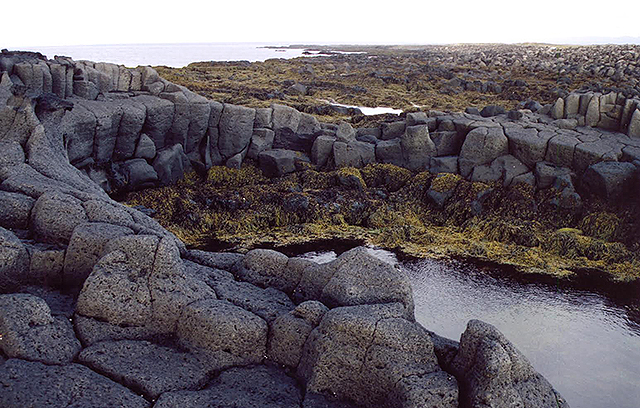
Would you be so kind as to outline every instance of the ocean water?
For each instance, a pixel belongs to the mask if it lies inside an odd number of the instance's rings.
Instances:
[[[51,59],[56,55],[71,57],[75,60],[84,60],[122,64],[128,67],[135,67],[141,65],[183,67],[193,62],[208,61],[237,61],[244,60],[252,62],[263,61],[273,58],[293,58],[301,56],[304,50],[300,49],[282,49],[264,48],[268,46],[283,46],[283,44],[265,43],[182,43],[180,44],[133,44],[99,45],[53,46],[29,47],[20,47],[20,50],[40,52]]]

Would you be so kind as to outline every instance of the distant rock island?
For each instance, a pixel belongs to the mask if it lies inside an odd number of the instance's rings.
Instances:
[[[343,208],[371,219],[368,194],[378,194],[377,203],[390,203],[388,217],[378,213],[379,231],[392,224],[394,202],[417,200],[433,209],[433,218],[458,214],[462,223],[474,218],[476,231],[502,231],[496,241],[520,240],[518,248],[567,248],[598,261],[618,253],[631,278],[637,278],[637,248],[619,241],[637,237],[637,224],[622,224],[637,206],[640,116],[637,93],[618,90],[571,92],[542,105],[529,100],[520,110],[491,105],[462,113],[418,110],[381,122],[328,121],[284,104],[256,108],[212,100],[163,78],[151,67],[135,68],[4,50],[0,55],[0,139],[5,151],[0,159],[0,231],[2,260],[0,267],[0,405],[7,407],[95,406],[158,407],[278,406],[305,407],[484,407],[565,407],[569,405],[493,325],[472,319],[459,342],[443,338],[415,322],[413,297],[407,275],[358,246],[323,265],[267,249],[223,253],[195,250],[146,214],[160,209],[126,206],[110,198],[142,197],[149,190],[188,225],[205,225],[202,202],[208,210],[240,211],[253,205],[239,196],[199,195],[194,199],[175,195],[180,188],[252,184],[235,176],[244,175],[276,187],[261,204],[266,206],[282,197],[307,198],[303,178],[319,192],[359,197],[360,207],[335,199],[323,207],[337,224],[346,225]],[[542,210],[578,218],[585,231],[561,230],[541,244],[527,233]],[[531,220],[510,229],[507,224],[492,224],[482,215],[516,202],[514,220],[523,210]],[[277,216],[302,222],[307,216],[304,201],[291,201]],[[631,63],[619,67],[622,82],[634,76]],[[427,240],[425,223],[418,218],[412,224],[421,234]],[[231,224],[231,219],[211,218],[211,225]],[[406,238],[412,233],[406,220],[399,220]],[[304,236],[304,222],[297,223],[293,235]],[[504,56],[504,65],[515,64],[515,57]],[[452,88],[468,85],[453,81]],[[620,204],[620,212],[607,211]]]

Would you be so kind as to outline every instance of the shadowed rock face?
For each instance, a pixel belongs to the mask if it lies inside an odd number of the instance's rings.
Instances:
[[[76,62],[66,59],[48,61],[36,55],[1,56],[0,143],[8,144],[8,154],[0,163],[0,199],[16,212],[0,217],[0,235],[0,384],[1,407],[100,406],[149,407],[151,399],[158,399],[155,406],[226,406],[234,402],[249,406],[349,406],[348,401],[370,407],[455,407],[460,395],[472,401],[495,384],[516,391],[494,396],[500,405],[513,401],[523,378],[544,382],[526,363],[495,366],[490,358],[471,361],[464,336],[461,351],[454,359],[454,372],[466,387],[461,395],[456,378],[439,366],[433,336],[414,321],[411,287],[400,270],[371,256],[364,248],[355,248],[325,266],[294,259],[273,251],[257,250],[244,255],[187,251],[181,241],[143,213],[112,201],[95,182],[122,182],[119,188],[132,188],[131,180],[145,180],[132,165],[122,180],[109,164],[115,157],[129,159],[132,154],[155,169],[161,183],[175,181],[191,162],[207,163],[244,152],[251,140],[256,111],[209,102],[187,90],[163,80],[148,66],[131,70],[111,64]],[[299,133],[309,139],[319,128],[314,121],[289,109],[273,108],[272,116],[260,111],[260,127],[271,126],[281,141]],[[16,94],[16,75],[32,96],[54,91],[58,98],[69,98],[75,105],[49,103],[35,116],[28,96]],[[405,136],[403,155],[411,145],[434,152],[426,124],[417,124]],[[27,284],[54,288],[41,297],[17,293]],[[468,380],[471,371],[486,373],[486,382],[477,383]],[[515,357],[520,355],[502,337],[494,335]],[[525,400],[543,407],[548,391],[538,405],[534,394]],[[287,365],[291,377],[270,362]],[[110,100],[113,90],[128,94]],[[69,126],[54,127],[57,118]],[[344,127],[347,140],[354,134]],[[69,164],[72,159],[83,171]]]

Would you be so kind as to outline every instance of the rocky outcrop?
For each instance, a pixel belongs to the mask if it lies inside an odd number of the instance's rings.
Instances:
[[[355,248],[323,266],[264,249],[242,255],[187,251],[182,242],[140,211],[112,201],[101,187],[123,190],[178,180],[187,168],[242,161],[253,142],[256,128],[274,131],[274,146],[254,146],[259,158],[283,175],[303,162],[300,151],[271,149],[278,146],[312,151],[313,139],[327,129],[305,115],[286,107],[257,110],[210,102],[161,78],[148,66],[131,70],[111,64],[77,62],[62,58],[50,62],[37,54],[1,54],[0,142],[8,148],[0,163],[0,198],[12,211],[0,211],[0,350],[0,403],[3,407],[98,406],[148,407],[153,406],[215,406],[237,404],[267,406],[338,406],[415,407],[422,406],[451,407],[485,392],[485,384],[469,382],[466,368],[454,375],[438,362],[434,337],[414,320],[411,286],[401,270],[370,255],[366,248]],[[471,131],[474,122],[466,116],[435,120],[415,114],[409,126],[397,125],[384,134],[398,138],[400,158],[420,170],[431,162],[424,157],[437,151],[430,130],[453,131],[459,122],[461,132]],[[533,370],[514,364],[494,372],[491,360],[474,360],[472,367],[492,375],[488,380],[517,391],[520,379],[532,376]],[[362,164],[371,157],[374,144],[356,140],[357,133],[348,126],[337,126],[327,163],[341,156],[339,143],[354,147]],[[516,158],[500,161],[504,177],[515,175],[509,166]],[[34,97],[49,93],[47,109],[39,109]],[[503,405],[512,400],[510,393],[494,397]],[[36,286],[46,288],[33,294],[20,293]],[[481,156],[482,165],[500,159]],[[503,154],[504,135],[495,143]],[[52,103],[57,97],[74,104]],[[469,358],[461,347],[460,361]]]

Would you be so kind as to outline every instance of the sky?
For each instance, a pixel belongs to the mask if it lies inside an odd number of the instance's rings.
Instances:
[[[335,44],[340,43],[387,44],[412,44],[501,42],[505,43],[528,42],[579,43],[605,38],[625,42],[640,43],[640,1],[632,0],[605,2],[590,0],[575,1],[545,0],[518,2],[508,0],[367,2],[350,0],[326,0],[315,2],[284,0],[163,1],[111,0],[107,2],[64,2],[34,0],[27,2],[10,1],[2,6],[3,19],[0,38],[0,48],[16,49],[22,46],[171,43],[251,42]]]

